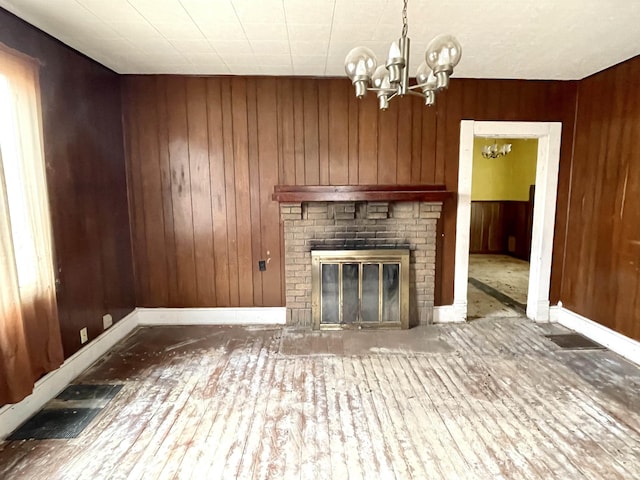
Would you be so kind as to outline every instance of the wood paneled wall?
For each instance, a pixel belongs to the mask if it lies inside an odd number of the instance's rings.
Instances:
[[[575,138],[575,149],[571,170],[562,277],[561,299],[567,308],[630,337],[640,340],[640,152],[637,147],[640,134],[640,57],[631,60],[581,81],[578,92]]]
[[[79,330],[87,326],[90,340],[103,332],[102,315],[110,313],[116,322],[135,307],[132,263],[120,103],[120,80],[117,74],[97,64],[0,8],[0,42],[41,61],[40,78],[45,156],[49,194],[52,214],[58,284],[58,304],[65,356],[69,356],[81,348]]]
[[[402,114],[397,104],[380,116],[374,102],[357,102],[347,81],[323,80],[256,78],[127,77],[125,84],[126,127],[133,219],[133,232],[139,305],[148,306],[278,306],[284,304],[281,253],[282,242],[278,204],[270,199],[275,184],[304,185],[328,185],[394,183],[434,183],[435,111],[423,109],[418,101],[402,100]],[[257,270],[260,258],[268,261],[266,272]]]
[[[489,254],[507,254],[528,261],[530,257],[532,222],[532,202],[520,201],[471,201],[470,253]],[[514,246],[511,250],[509,240],[513,236]]]
[[[457,191],[459,132],[461,119],[491,120],[562,121],[564,125],[562,158],[570,159],[575,99],[575,82],[504,81],[455,79],[447,92],[439,96],[436,108],[424,108],[419,99],[407,98],[392,101],[388,112],[379,112],[374,98],[357,101],[346,79],[307,79],[238,77],[128,76],[124,82],[125,123],[138,303],[142,306],[264,306],[284,305],[281,251],[282,240],[277,204],[270,199],[274,184],[320,185],[413,183],[444,184],[451,190]],[[438,238],[436,304],[451,304],[453,294],[456,201],[446,201]],[[271,258],[266,272],[258,272],[257,260]]]

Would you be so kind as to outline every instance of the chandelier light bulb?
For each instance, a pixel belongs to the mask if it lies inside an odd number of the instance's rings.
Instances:
[[[406,66],[406,62],[403,56],[401,47],[398,42],[392,42],[389,50],[389,54],[388,58],[386,62],[386,67],[389,72],[389,78],[392,85],[397,85],[400,83],[402,74],[402,69]]]
[[[371,80],[373,88],[381,89],[385,89],[390,88],[389,72],[384,65],[378,66],[373,75]]]
[[[368,85],[375,70],[377,65],[377,60],[374,53],[369,49],[365,47],[356,47],[350,51],[345,60],[345,70],[355,88],[357,98],[363,98],[366,94]]]
[[[391,59],[400,58],[402,55],[399,47],[398,42],[394,41],[390,46],[388,58]]]
[[[348,77],[353,81],[355,81],[356,77],[365,76],[369,79],[373,74],[377,65],[377,60],[375,55],[369,48],[363,47],[356,47],[349,52],[345,60],[345,70]]]
[[[389,94],[394,92],[394,89],[391,84],[389,72],[384,65],[379,65],[372,78],[372,86],[376,89],[378,89],[377,94],[379,102],[379,110],[387,110],[389,103]]]
[[[452,72],[454,67],[458,64],[461,58],[461,46],[455,37],[448,35],[439,35],[432,40],[428,45],[425,56],[425,60],[429,67],[437,74],[443,71]]]
[[[498,147],[497,141],[494,141],[493,145],[484,145],[482,149],[482,155],[484,158],[495,159],[509,154],[512,148],[512,144],[508,143],[503,144]]]
[[[418,68],[416,75],[416,80],[422,91],[425,98],[425,105],[432,106],[435,102],[435,96],[437,89],[437,79],[433,72],[424,61]]]
[[[426,84],[430,77],[432,77],[432,71],[428,65],[424,62],[419,65],[419,66],[416,72],[416,80],[418,85],[422,85]]]
[[[446,89],[449,84],[449,78],[452,73],[455,66],[459,63],[461,56],[461,47],[459,43],[453,36],[447,35],[440,35],[432,40],[429,44],[425,56],[425,61],[433,71],[437,79],[437,86],[438,90]]]

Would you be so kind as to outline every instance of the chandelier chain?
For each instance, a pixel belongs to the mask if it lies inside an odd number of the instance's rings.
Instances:
[[[408,0],[404,0],[404,4],[402,12],[402,23],[403,21],[402,36],[403,38],[407,36],[408,32],[407,8],[408,4]]]

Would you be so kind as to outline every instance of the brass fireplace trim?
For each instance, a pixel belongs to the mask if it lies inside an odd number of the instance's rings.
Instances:
[[[312,312],[313,328],[325,330],[375,328],[398,328],[407,329],[409,324],[409,249],[368,249],[366,250],[311,250],[312,264]],[[378,323],[360,321],[348,324],[344,323],[326,324],[321,324],[321,264],[344,264],[346,263],[355,263],[360,264],[360,272],[363,264],[377,263],[381,265],[390,263],[399,264],[399,298],[400,322],[387,322],[380,319]],[[362,275],[359,275],[359,300],[362,300]],[[382,311],[381,303],[383,298],[382,289],[379,289],[379,305],[378,312]],[[342,289],[339,287],[340,306],[342,310]],[[339,271],[339,283],[341,286],[342,272],[342,267]],[[382,268],[380,268],[380,278],[382,278]]]

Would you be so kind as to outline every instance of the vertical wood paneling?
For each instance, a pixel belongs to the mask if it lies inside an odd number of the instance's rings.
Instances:
[[[343,87],[347,91],[348,99],[349,119],[348,123],[349,135],[349,174],[348,185],[357,185],[359,182],[359,127],[359,114],[358,99],[353,95],[349,95],[350,92],[347,84]]]
[[[568,208],[566,212],[566,245],[563,252],[560,298],[567,307],[580,314],[630,337],[640,340],[640,268],[640,215],[637,207],[640,203],[640,162],[635,142],[640,134],[640,94],[635,86],[640,77],[640,59],[636,58],[581,81],[579,85],[575,130],[575,147],[568,190]]]
[[[232,86],[232,109],[234,144],[233,165],[235,172],[236,222],[238,268],[239,306],[253,306],[252,254],[249,179],[248,142],[247,103],[246,78],[234,78]]]
[[[142,114],[138,104],[141,96],[142,82],[134,78],[127,86],[125,101],[127,107],[124,125],[127,129],[128,141],[127,155],[129,159],[128,172],[128,182],[130,191],[131,211],[131,221],[135,227],[132,231],[133,252],[135,260],[135,273],[137,278],[135,292],[137,299],[150,299],[151,295],[149,288],[149,274],[147,270],[147,256],[145,248],[145,226],[144,213],[145,203],[142,197],[143,193],[140,172],[142,165],[139,143],[141,126],[137,121]]]
[[[460,120],[467,118],[499,120],[503,106],[509,119],[531,120],[538,114],[541,120],[567,121],[573,116],[574,83],[497,81],[457,80],[438,98],[436,106],[427,109],[418,98],[395,99],[387,112],[379,112],[374,96],[357,101],[347,80],[339,79],[239,78],[208,78],[206,94],[196,92],[188,101],[206,105],[208,128],[209,181],[212,210],[208,221],[206,206],[203,212],[192,212],[195,231],[211,231],[212,238],[202,237],[204,242],[211,242],[214,252],[210,275],[214,282],[215,297],[209,297],[209,302],[218,306],[257,305],[283,305],[282,241],[278,205],[269,198],[276,184],[333,184],[444,183],[452,192],[457,189]],[[436,301],[441,304],[451,303],[453,289],[456,204],[455,198],[445,203],[438,233]],[[147,109],[133,108],[150,78],[139,77],[140,86],[127,89],[129,109],[127,123],[133,126],[146,124]],[[184,162],[194,168],[191,140],[181,151],[179,139],[170,132],[168,149],[172,164]],[[186,77],[169,77],[176,84],[167,90],[167,107],[179,109],[179,103],[187,100],[180,92],[185,90]],[[162,205],[139,192],[132,192],[136,209],[161,209]],[[175,255],[180,255],[181,223],[190,218],[187,212],[178,220],[174,203]],[[196,279],[182,278],[188,271],[183,267],[178,273],[178,285],[194,287]],[[267,271],[259,273],[256,262],[261,259],[269,260]],[[134,240],[145,225],[134,222]],[[191,178],[189,195],[194,199],[196,179]],[[147,157],[138,157],[136,162],[158,162]],[[137,254],[137,260],[144,267],[147,258]],[[533,103],[548,102],[544,111]],[[132,127],[131,135],[140,135],[141,131]],[[129,148],[139,140],[131,138]],[[169,256],[170,242],[164,242]],[[147,252],[144,245],[135,251]],[[137,283],[144,285],[145,279],[140,277]],[[530,99],[523,103],[521,94]],[[131,165],[132,172],[141,165]]]
[[[359,164],[359,184],[374,184],[378,183],[378,117],[377,102],[369,98],[359,101],[359,122],[358,126]]]
[[[295,133],[294,100],[292,94],[292,89],[293,81],[288,78],[277,83],[278,107],[278,144],[280,153],[281,179],[284,184],[291,185],[296,185],[296,166],[295,143]]]
[[[225,163],[225,151],[223,131],[222,98],[222,80],[210,78],[207,82],[207,95],[205,100],[207,105],[209,140],[210,170],[209,176],[211,188],[212,218],[212,229],[214,252],[214,274],[217,305],[223,307],[231,306],[228,245],[227,212],[226,178]]]
[[[334,185],[346,185],[349,181],[349,117],[348,98],[345,93],[344,82],[330,82],[329,88],[329,184]]]
[[[239,129],[241,125],[234,125],[232,106],[232,79],[222,79],[221,88],[223,127],[224,163],[224,180],[226,196],[227,244],[228,278],[230,302],[230,306],[239,306],[240,302],[239,293],[238,250],[237,239],[238,235],[237,228],[236,192],[235,188],[234,127]]]
[[[283,238],[278,204],[270,199],[273,187],[278,181],[277,169],[272,165],[277,157],[276,118],[276,101],[272,94],[276,84],[276,79],[266,79],[257,82],[257,128],[259,152],[258,157],[260,184],[261,227],[258,232],[252,231],[252,235],[259,234],[261,238],[262,252],[263,257],[267,262],[267,271],[256,273],[262,276],[263,282],[263,306],[279,306],[284,305],[284,264],[282,260]]]
[[[396,182],[399,184],[411,184],[412,153],[413,145],[413,112],[412,105],[416,103],[412,97],[405,97],[400,100],[397,122],[398,122],[397,147],[397,157]]]
[[[251,242],[252,260],[251,265],[257,265],[262,256],[262,252],[261,235],[256,233],[261,231],[261,197],[259,163],[257,105],[256,80],[252,78],[247,80],[247,119],[248,141],[249,176],[250,183],[249,188],[251,203]],[[252,305],[264,305],[262,275],[252,275],[253,287],[253,300]],[[251,267],[248,272],[251,273]]]
[[[295,185],[304,185],[306,176],[305,171],[305,151],[304,128],[304,81],[300,79],[296,79],[293,83],[293,88],[292,92],[294,109],[293,113],[294,117],[294,145],[295,167]]]
[[[426,113],[423,111],[424,107],[421,102],[414,101],[412,104],[412,117],[411,136],[412,140],[411,157],[411,175],[410,184],[419,184],[421,180],[421,171],[423,144],[426,141],[433,141],[434,135],[427,136],[425,140],[422,135],[423,123],[425,120]]]
[[[326,82],[318,82],[318,124],[319,146],[319,184],[324,185],[328,185],[330,172],[329,168],[330,164],[329,141],[329,129],[330,119],[329,115],[330,83]]]
[[[471,214],[469,248],[470,253],[491,254],[509,254],[518,258],[528,261],[530,256],[531,232],[530,202],[524,201],[471,201]],[[513,237],[516,246],[513,251],[509,250],[509,237]]]
[[[392,101],[386,111],[379,111],[378,118],[378,143],[377,166],[378,178],[377,183],[384,184],[395,184],[397,180],[398,142],[398,101]]]
[[[320,183],[320,164],[319,157],[320,153],[319,142],[319,121],[318,98],[318,82],[307,81],[303,83],[304,133],[304,141],[305,149],[304,153],[305,163],[305,185],[316,185]],[[262,81],[260,85],[265,84]]]
[[[142,196],[143,204],[162,204],[161,171],[158,144],[158,103],[153,86],[141,85],[139,108],[147,113],[148,123],[138,126],[138,155],[143,156],[149,156],[149,161],[140,164],[140,176],[139,180],[142,184]],[[162,209],[154,209],[152,210],[144,210],[144,254],[147,258],[146,265],[149,280],[147,285],[150,296],[164,303],[168,302],[168,295],[166,262],[153,261],[157,258],[166,258],[166,254],[164,238],[164,221]]]
[[[206,95],[206,80],[202,78],[190,77],[186,83],[188,135],[191,199],[193,211],[194,245],[194,251],[197,291],[197,304],[205,306],[216,303],[214,283],[214,277],[210,274],[214,266],[214,252],[212,232],[211,228],[212,222],[211,193],[209,177],[209,151],[207,113],[206,103],[202,102]]]
[[[171,191],[171,167],[169,154],[168,125],[166,98],[166,77],[157,77],[154,90],[157,101],[158,128],[157,135],[159,162],[161,176],[162,214],[164,226],[164,240],[166,251],[165,257],[167,272],[168,306],[174,307],[180,304],[181,299],[178,287],[177,260],[175,254],[175,227],[173,217],[173,207]]]
[[[176,252],[176,261],[178,276],[178,289],[183,306],[198,306],[198,296],[194,244],[193,208],[191,190],[191,175],[189,159],[189,147],[186,86],[184,79],[174,78],[169,78],[166,85],[169,149],[172,184],[172,199]],[[154,292],[150,292],[150,297],[148,301],[143,300],[143,304],[151,306],[154,302]],[[154,161],[145,155],[141,155],[142,163]],[[161,259],[148,258],[149,262],[156,262]],[[147,122],[142,121],[140,125],[143,130]],[[142,111],[145,118],[148,112]],[[145,211],[149,209],[145,206]]]

